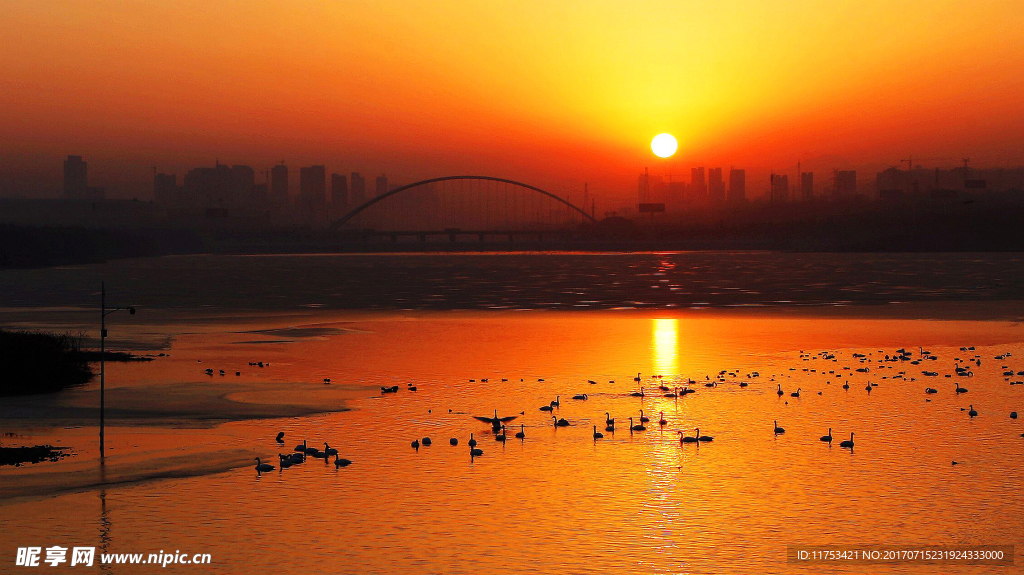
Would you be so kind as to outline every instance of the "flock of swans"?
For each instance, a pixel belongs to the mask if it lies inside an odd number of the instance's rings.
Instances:
[[[849,393],[849,371],[866,374],[895,368],[888,364],[904,364],[916,366],[939,358],[921,347],[917,355],[902,348],[893,353],[874,357],[861,353],[854,353],[853,357],[863,367],[822,370],[804,368],[804,371],[844,379],[843,390]],[[650,376],[649,387],[645,387],[640,373],[632,379],[637,383],[637,390],[626,393],[627,397],[660,397],[680,399],[697,391],[698,382],[688,378],[681,386],[668,387],[660,375]],[[333,455],[336,468],[347,467],[352,461],[338,457],[338,452],[325,442],[323,450],[307,446],[305,439],[291,454],[279,454],[279,466],[283,469],[300,464],[310,457],[328,461]],[[503,443],[508,441],[508,425],[527,412],[521,411],[518,415],[500,416],[496,409],[491,416],[472,416],[476,420],[489,425],[495,441]],[[738,371],[722,370],[715,377],[705,376],[704,386],[710,388],[729,384],[730,377],[743,389],[760,376],[755,370],[741,377]],[[981,367],[982,361],[979,354],[966,359],[955,358],[952,372],[945,374],[946,378],[969,378],[974,376],[972,367]],[[555,399],[539,407],[538,411],[551,414],[551,426],[556,428],[573,426],[574,423],[554,413],[561,408],[561,396],[557,395]],[[714,441],[714,436],[702,435],[697,426],[691,434],[683,430],[676,430],[680,444],[700,444]],[[640,408],[637,413],[628,417],[630,434],[645,432],[652,419]],[[592,425],[592,437],[595,442],[605,438],[604,432],[616,432],[616,420],[606,411],[603,433],[596,424]],[[882,380],[917,381],[917,376],[908,375],[908,370],[904,369],[890,375],[875,376]],[[469,433],[468,446],[471,459],[484,454],[473,431]],[[1024,385],[1024,381],[1012,380],[1016,376],[1024,376],[1024,371],[1014,371],[1003,364],[1003,378],[1012,385]],[[801,352],[800,357],[804,362],[814,358],[837,362],[835,352],[821,352],[814,355]],[[433,445],[430,436],[411,440],[411,447],[418,451],[420,447]],[[848,438],[839,442],[839,447],[853,450],[855,433],[851,431]],[[526,440],[526,425],[522,423],[512,437],[521,441]],[[666,430],[669,423],[662,410],[655,429]],[[262,473],[276,468],[257,459],[256,471]],[[829,426],[827,434],[821,436],[819,440],[832,446],[833,430]],[[924,389],[926,403],[931,401],[929,397],[939,393],[938,389],[929,386]],[[938,378],[940,372],[926,369],[920,371],[923,378]],[[971,403],[968,408],[960,408],[973,420],[979,413]],[[772,432],[776,437],[787,432],[775,419]],[[776,383],[776,395],[782,400],[786,393],[772,375],[770,381]],[[953,382],[956,397],[969,391],[958,382]],[[570,396],[577,402],[589,401],[590,397],[586,392]],[[398,386],[381,388],[382,394],[397,393]],[[869,382],[864,387],[868,394],[880,384]],[[795,399],[801,398],[802,389],[798,388],[788,395]],[[458,446],[460,442],[457,437],[450,437],[449,446]],[[1012,354],[1005,353],[995,356],[995,360],[1006,360]],[[284,432],[280,432],[276,439],[279,444],[283,443]],[[961,351],[974,351],[974,347],[960,347]],[[1012,411],[1009,418],[1017,420],[1017,411]],[[587,380],[589,384],[596,385],[596,380]],[[409,390],[415,390],[414,384],[409,384]],[[479,381],[486,383],[486,378]]]

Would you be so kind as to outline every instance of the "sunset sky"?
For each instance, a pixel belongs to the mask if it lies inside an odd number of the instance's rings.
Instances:
[[[92,183],[110,188],[115,195],[149,197],[152,166],[181,175],[190,167],[220,162],[250,164],[260,170],[283,158],[291,166],[325,163],[329,171],[385,174],[398,183],[459,172],[503,176],[559,190],[580,188],[585,180],[596,194],[629,197],[640,171],[682,174],[695,164],[785,169],[823,157],[871,170],[896,164],[909,153],[920,158],[950,158],[922,164],[952,166],[968,155],[977,166],[1024,164],[1024,9],[1020,1],[653,1],[377,1],[309,2],[152,0],[119,2],[7,0],[0,7],[0,193],[57,193],[61,156],[71,153],[87,156]],[[651,155],[649,140],[661,131],[679,138],[679,153],[668,163]]]

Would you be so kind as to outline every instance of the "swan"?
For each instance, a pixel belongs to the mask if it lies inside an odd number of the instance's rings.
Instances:
[[[453,437],[454,438],[450,438],[449,442],[451,446],[457,446],[458,444],[458,439]]]
[[[483,450],[478,448],[471,448],[470,453],[471,457],[474,457],[479,456],[483,454]]]
[[[558,427],[562,427],[569,426],[570,424],[566,419],[562,418],[560,419],[556,417],[558,416],[552,416],[554,422],[554,426]]]
[[[784,395],[784,393],[782,389],[781,388],[781,384],[778,384],[778,386],[777,395],[780,397]]]
[[[304,452],[308,455],[314,455],[320,452],[318,449],[313,447],[305,447]],[[305,446],[305,439],[303,443]]]
[[[666,419],[664,417],[664,413],[662,410],[661,414],[660,419],[658,423],[662,426],[666,425],[668,423]]]
[[[494,410],[494,417],[472,416],[476,419],[483,422],[491,424],[492,428],[499,430],[502,424],[509,422],[515,419],[518,416],[510,416],[499,418],[497,414],[497,410]]]
[[[549,404],[550,405],[541,406],[538,410],[548,412],[553,411],[554,408],[553,405]]]
[[[254,469],[259,473],[264,472],[271,471],[276,468],[273,465],[261,463],[260,458],[255,458],[257,463]]]
[[[506,440],[506,434],[505,427],[503,424],[501,428],[501,433],[495,435],[495,439],[496,441],[505,442]]]
[[[521,430],[515,434],[515,437],[520,439],[524,439],[525,437],[525,432],[524,427],[525,427],[522,423],[521,426]]]
[[[614,418],[610,418],[610,413],[606,411],[606,425],[609,426],[614,426],[615,421]]]
[[[422,440],[422,444],[425,446],[429,446],[433,443],[430,437],[424,437]]]
[[[845,381],[843,387],[845,390],[849,390],[850,388],[848,381]]]
[[[680,436],[680,443],[695,443],[698,441],[698,437],[694,436],[685,436],[681,430],[677,432]]]
[[[829,428],[828,433],[829,434],[820,437],[820,441],[831,443],[833,438],[832,437],[832,428]]]
[[[614,433],[615,429],[614,421],[610,424],[606,425],[605,431]]]
[[[933,394],[937,393],[937,390],[933,388],[926,388],[925,392],[928,394]]]
[[[800,397],[800,393],[801,389],[799,387],[797,391],[790,394],[792,396],[790,397],[798,398]]]
[[[705,442],[713,441],[713,436],[701,435],[699,433],[699,428],[696,428],[695,433],[697,437],[698,441]]]
[[[305,453],[306,451],[306,440],[303,440],[302,444],[299,444],[295,446],[294,451],[296,452]]]
[[[775,420],[774,434],[780,434],[785,433],[785,429],[781,427],[778,426],[777,420]]]
[[[414,440],[411,442],[411,446],[418,451],[420,444],[419,440],[417,439],[418,440]]]
[[[597,428],[595,424],[593,427],[593,437],[595,440],[600,439],[604,437],[603,433],[597,431]]]
[[[634,379],[635,382],[639,383],[641,380],[641,374],[638,372],[637,376]]]
[[[346,467],[352,463],[349,459],[339,458],[337,454],[335,454],[335,461],[334,461],[336,468],[341,467]]]
[[[840,447],[847,448],[853,448],[854,446],[854,434],[852,431],[851,434],[850,440],[845,440],[840,443]]]
[[[284,433],[285,432],[279,432],[276,437],[276,442],[279,443],[283,443]]]
[[[955,383],[956,389],[956,394],[965,393],[968,391],[966,388],[960,387],[959,383]]]
[[[590,399],[588,395],[584,393],[585,394],[578,394],[573,396],[572,399],[577,400],[585,400]]]
[[[633,422],[633,418],[631,416],[630,419],[630,426],[631,432],[634,431],[645,431],[646,427],[641,423],[635,424],[634,426]]]
[[[640,416],[639,420],[641,423],[645,423],[650,421],[650,419],[646,416],[645,416],[643,411],[641,408],[640,412]]]
[[[468,443],[468,444],[471,448],[476,447],[477,443],[477,439],[476,441],[472,432],[471,434],[471,438]]]
[[[746,387],[749,385],[748,382],[743,381],[745,382],[739,382],[739,387]]]
[[[279,454],[279,466],[282,470],[290,467],[294,464],[290,456],[286,458],[283,454]]]
[[[869,383],[868,383],[865,388],[868,393],[870,393],[872,390],[872,385]]]
[[[967,414],[972,418],[977,416],[978,412],[973,408],[973,404],[971,405],[970,406],[970,410]]]
[[[324,453],[329,456],[332,455],[337,455],[338,453],[337,449],[331,448],[326,442],[324,443],[325,447]]]
[[[558,396],[556,396],[556,400],[552,401],[551,404],[552,405],[555,407],[560,407],[560,395]]]

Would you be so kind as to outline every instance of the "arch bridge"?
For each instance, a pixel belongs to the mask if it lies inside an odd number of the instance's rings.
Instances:
[[[482,242],[486,236],[508,236],[510,241],[516,235],[566,234],[582,222],[597,223],[592,214],[565,198],[535,186],[506,178],[472,175],[455,175],[427,179],[398,187],[356,206],[331,224],[330,229],[373,229],[376,235],[390,236],[394,240],[401,236],[418,236],[422,241],[426,236],[444,234],[454,241],[456,235],[477,235]]]

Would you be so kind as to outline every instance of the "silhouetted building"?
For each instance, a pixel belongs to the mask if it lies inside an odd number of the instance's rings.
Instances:
[[[333,173],[331,177],[331,201],[335,208],[339,210],[343,210],[347,208],[349,203],[348,184],[346,176],[342,174]]]
[[[725,185],[722,174],[722,168],[709,168],[708,173],[708,199],[712,204],[725,202],[726,197],[726,192]]]
[[[180,200],[180,191],[177,183],[175,174],[170,174],[158,173],[154,175],[154,202],[167,206],[173,206],[179,204]]]
[[[282,164],[277,164],[271,170],[271,186],[270,193],[272,201],[279,204],[286,204],[289,200],[289,192],[288,169],[286,165]]]
[[[835,193],[838,198],[853,198],[856,194],[856,171],[850,170],[837,170],[835,173]]]
[[[64,179],[63,180],[63,193],[65,198],[72,199],[84,199],[87,193],[88,186],[87,179],[87,163],[83,160],[82,156],[73,155],[69,155],[63,164]]]
[[[789,198],[789,186],[788,175],[784,175],[772,174],[771,181],[771,194],[770,198],[772,202],[786,202]]]
[[[253,192],[253,188],[255,184],[255,171],[251,167],[243,165],[235,165],[231,167],[231,197],[233,205],[239,206],[248,203],[254,203]]]
[[[807,202],[813,198],[813,172],[803,172],[800,174],[801,182],[801,198]]]
[[[264,206],[268,200],[268,188],[267,184],[253,184],[251,188],[250,198],[253,205],[258,206]]]
[[[306,205],[322,205],[326,203],[326,171],[323,165],[312,166],[300,168],[300,201]]]
[[[691,180],[687,195],[687,200],[694,202],[704,202],[707,198],[707,185],[705,179],[705,167],[691,168]]]
[[[737,203],[745,201],[745,170],[741,169],[731,169],[729,176],[729,187],[728,198],[729,202]]]
[[[201,209],[216,208],[223,211],[237,203],[234,196],[235,188],[233,184],[232,171],[228,166],[217,163],[215,167],[197,168],[188,171],[184,177],[182,190],[183,202],[188,208]],[[218,212],[219,217],[226,217],[227,212]]]
[[[376,197],[380,197],[388,192],[388,184],[387,177],[383,174],[376,178]]]
[[[350,180],[350,199],[351,205],[356,206],[360,205],[366,201],[365,179],[356,172],[352,172]]]

